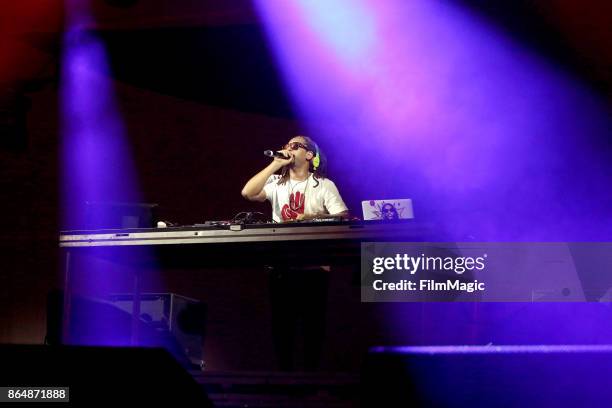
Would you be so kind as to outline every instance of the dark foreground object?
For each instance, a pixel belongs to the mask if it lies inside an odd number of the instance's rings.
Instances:
[[[129,348],[95,347],[16,345],[2,345],[0,349],[0,360],[2,364],[0,372],[0,386],[31,387],[37,386],[44,387],[61,386],[70,388],[70,401],[72,405],[91,406],[95,403],[110,404],[129,403],[148,404],[171,403],[175,406],[213,407],[202,388],[174,359],[166,350],[150,348]],[[58,406],[66,406],[67,404],[58,402]]]

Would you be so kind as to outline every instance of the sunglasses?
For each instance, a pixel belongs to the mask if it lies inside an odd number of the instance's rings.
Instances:
[[[297,150],[300,148],[302,148],[306,150],[309,150],[307,146],[301,143],[297,142],[289,142],[291,143],[287,143],[283,148],[285,150]]]

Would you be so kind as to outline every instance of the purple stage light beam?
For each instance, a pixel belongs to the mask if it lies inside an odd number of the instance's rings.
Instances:
[[[86,225],[85,202],[100,202],[105,201],[128,202],[139,201],[140,195],[131,156],[130,146],[127,142],[122,119],[118,109],[104,45],[93,33],[82,28],[91,20],[83,6],[87,2],[75,2],[82,7],[67,7],[68,26],[64,38],[63,68],[61,82],[63,152],[63,182],[64,214],[63,225],[73,227]]]
[[[498,29],[457,6],[438,1],[352,1],[260,0],[256,1],[295,107],[314,139],[320,139],[329,152],[330,164],[339,163],[335,176],[351,202],[379,197],[413,197],[417,216],[427,213],[436,214],[454,239],[473,237],[482,240],[562,240],[601,239],[612,234],[612,212],[601,203],[610,201],[612,173],[603,152],[594,147],[594,141],[607,139],[611,121],[604,103],[568,73],[517,42]]]
[[[88,213],[87,203],[120,203],[141,202],[136,170],[132,161],[132,154],[118,105],[104,44],[91,29],[93,20],[89,12],[89,1],[68,0],[66,7],[66,25],[63,42],[62,68],[60,85],[62,153],[61,164],[62,230],[92,228],[90,223],[110,219],[118,215],[112,205],[96,205],[94,214]],[[108,304],[99,302],[113,292],[132,292],[131,270],[123,266],[119,255],[99,257],[101,249],[92,249],[87,259],[73,260],[74,292],[96,301],[82,301],[79,309],[75,308],[76,320],[83,327],[72,326],[76,335],[70,340],[76,344],[105,345],[130,345],[130,333],[126,331],[125,316]],[[154,279],[151,274],[146,274],[147,279]],[[130,319],[128,315],[127,322],[128,331]]]

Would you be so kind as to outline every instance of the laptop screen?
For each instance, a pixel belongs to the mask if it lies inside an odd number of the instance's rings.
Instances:
[[[411,199],[383,199],[379,200],[370,200],[362,201],[363,220],[385,220],[410,219],[414,217]]]

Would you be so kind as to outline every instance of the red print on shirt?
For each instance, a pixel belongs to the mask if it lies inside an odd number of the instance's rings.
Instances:
[[[289,200],[289,204],[285,204],[281,210],[281,214],[283,221],[292,220],[296,220],[299,214],[304,214],[304,209],[305,195],[299,191],[294,194],[291,194]]]

